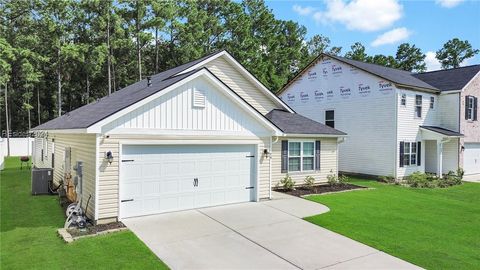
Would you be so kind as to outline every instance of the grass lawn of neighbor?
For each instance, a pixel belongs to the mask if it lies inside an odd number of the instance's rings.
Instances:
[[[372,189],[325,195],[309,195],[308,199],[328,206],[332,210],[324,214],[306,218],[308,221],[356,240],[427,269],[480,269],[480,183],[468,183],[444,189],[416,189],[354,178],[351,183],[368,187]]]
[[[57,235],[56,229],[63,227],[65,218],[56,196],[31,196],[30,191],[30,173],[29,169],[20,170],[20,161],[18,157],[6,158],[5,168],[0,174],[0,186],[1,190],[0,197],[0,269],[168,269],[131,231],[125,231],[91,238],[81,239],[70,244],[66,244]]]

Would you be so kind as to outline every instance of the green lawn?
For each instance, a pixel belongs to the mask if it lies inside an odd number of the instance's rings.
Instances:
[[[30,170],[19,170],[20,163],[19,158],[8,158],[6,162],[6,169],[0,173],[1,196],[0,201],[0,269],[168,269],[134,234],[128,231],[122,232],[80,240],[70,244],[65,244],[57,235],[56,229],[62,227],[64,222],[64,216],[56,196],[31,196],[30,191]]]
[[[480,184],[468,183],[446,189],[415,189],[404,187],[384,184],[373,181],[354,179],[353,183],[376,189],[307,197],[309,199],[326,205],[332,210],[328,213],[307,218],[306,220],[351,238],[425,268],[430,269],[480,269]]]

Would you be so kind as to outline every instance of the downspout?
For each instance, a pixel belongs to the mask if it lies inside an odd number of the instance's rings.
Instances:
[[[95,225],[98,219],[99,203],[98,197],[99,191],[99,175],[100,171],[99,170],[99,160],[100,154],[99,156],[100,147],[99,149],[100,139],[101,134],[96,134],[95,153],[95,193],[94,197],[95,203],[95,208],[94,206],[95,211],[94,215],[95,223]]]
[[[394,145],[394,167],[393,165],[394,171],[394,179],[397,180],[397,174],[398,176],[397,167],[399,161],[398,158],[398,145],[397,147],[398,141],[398,93],[399,95],[398,90],[399,89],[395,88],[394,101],[395,102],[394,106],[395,110],[394,125],[395,134]]]
[[[336,150],[336,169],[337,167],[336,173],[337,178],[339,174],[339,144],[343,143],[345,141],[345,137],[341,137],[337,139]]]

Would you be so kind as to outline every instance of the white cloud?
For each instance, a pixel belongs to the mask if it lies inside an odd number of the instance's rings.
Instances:
[[[448,8],[452,8],[458,5],[465,0],[436,0],[436,3],[443,7]]]
[[[398,0],[354,0],[347,2],[344,0],[326,0],[326,5],[327,7],[325,11],[318,11],[313,14],[313,18],[319,23],[327,24],[340,23],[346,26],[350,30],[358,30],[368,32],[381,30],[390,27],[395,22],[401,18],[403,14],[403,6],[399,4]]]
[[[441,69],[441,64],[436,58],[436,53],[432,51],[428,51],[425,55],[426,55],[425,61],[427,70],[428,71],[438,70]]]
[[[294,5],[293,7],[293,11],[294,11],[300,15],[302,16],[306,16],[312,14],[315,10],[315,8],[309,6],[305,7],[303,7],[299,5]]]
[[[388,44],[394,44],[407,39],[411,35],[411,31],[404,27],[400,27],[402,28],[396,28],[382,34],[377,37],[371,44],[374,48],[375,47]]]

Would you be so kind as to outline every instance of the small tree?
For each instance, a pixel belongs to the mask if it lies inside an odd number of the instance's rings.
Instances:
[[[440,62],[443,69],[454,68],[459,67],[464,60],[472,57],[479,53],[479,49],[473,49],[471,44],[467,40],[463,41],[457,38],[453,38],[455,39],[450,40],[444,44],[442,49],[441,49],[436,52],[436,57]]]

